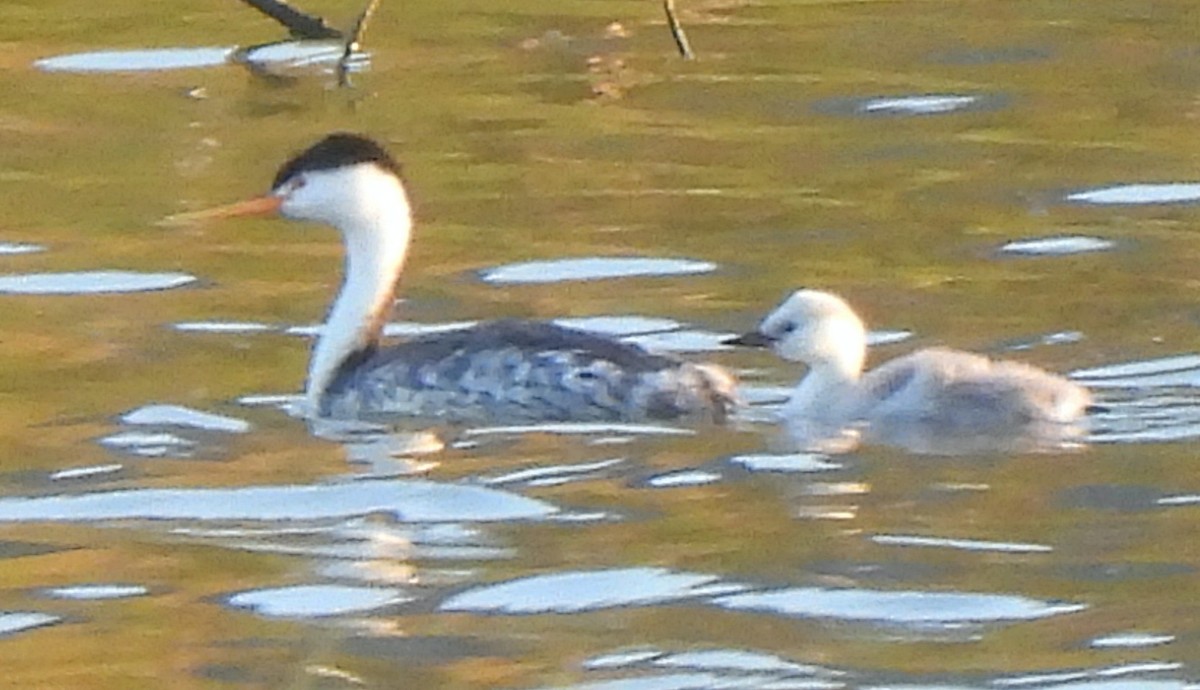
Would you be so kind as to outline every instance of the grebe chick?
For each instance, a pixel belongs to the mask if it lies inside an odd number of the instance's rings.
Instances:
[[[720,420],[733,397],[734,377],[715,365],[689,363],[647,351],[628,343],[548,323],[510,320],[493,321],[459,331],[422,336],[384,347],[380,337],[409,248],[412,220],[409,201],[397,162],[377,143],[359,135],[336,132],[287,161],[278,171],[267,195],[221,208],[175,216],[173,222],[277,212],[287,218],[331,225],[341,231],[346,253],[344,280],[313,351],[308,370],[305,397],[308,416],[346,419],[407,416],[480,421],[523,420],[636,421],[705,416]]]
[[[1026,432],[1036,427],[1070,425],[1080,420],[1091,400],[1087,390],[1071,381],[1026,364],[1009,361],[994,361],[979,355],[943,348],[928,348],[892,360],[864,374],[863,369],[867,345],[865,325],[845,300],[831,293],[814,290],[799,290],[791,295],[762,321],[757,331],[726,341],[731,344],[769,347],[784,360],[806,363],[809,370],[794,390],[782,413],[785,421],[802,420],[825,425],[842,425],[858,422],[892,428],[914,423],[921,424],[924,432],[941,431],[950,434]]]

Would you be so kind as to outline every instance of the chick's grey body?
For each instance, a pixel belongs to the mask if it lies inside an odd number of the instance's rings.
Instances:
[[[384,348],[368,348],[347,359],[320,400],[320,416],[342,418],[399,415],[466,420],[511,421],[651,421],[690,417],[723,419],[730,397],[727,383],[710,368],[651,353],[631,344],[545,322],[498,320],[462,330],[416,338]]]
[[[1061,377],[1020,362],[991,359],[975,354],[943,348],[927,348],[890,361],[862,375],[853,417],[863,419],[936,423],[948,431],[1014,427],[1040,422],[1068,423],[1078,418],[1090,400],[1085,390]]]

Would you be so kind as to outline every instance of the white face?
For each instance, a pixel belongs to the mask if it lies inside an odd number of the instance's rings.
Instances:
[[[409,213],[409,205],[403,185],[396,176],[369,162],[333,169],[304,171],[294,176],[271,193],[283,199],[279,213],[290,219],[313,221],[335,226],[344,231],[391,216],[396,212]]]
[[[760,332],[773,340],[772,348],[777,355],[789,361],[798,361],[811,364],[832,359],[844,359],[858,352],[857,359],[861,360],[866,336],[862,322],[845,301],[833,294],[812,290],[800,290],[793,294],[763,320],[759,328]]]

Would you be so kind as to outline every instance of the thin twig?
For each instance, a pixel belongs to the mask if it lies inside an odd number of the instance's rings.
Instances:
[[[347,86],[349,82],[349,67],[351,58],[356,50],[360,47],[360,41],[372,16],[380,3],[380,0],[368,0],[367,4],[359,15],[355,24],[346,40],[342,56],[338,63],[337,71],[339,86]]]
[[[695,57],[685,33],[675,13],[674,0],[663,0],[663,4],[672,36],[683,59],[688,60],[694,59]]]
[[[342,37],[342,32],[326,24],[323,18],[305,13],[290,6],[283,0],[241,0],[247,4],[273,19],[287,28],[291,36],[298,39],[310,39],[314,40],[338,38]]]

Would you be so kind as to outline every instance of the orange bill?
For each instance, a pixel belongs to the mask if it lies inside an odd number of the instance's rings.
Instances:
[[[271,195],[265,195],[231,204],[198,211],[175,214],[166,217],[159,221],[161,225],[172,226],[194,224],[209,220],[234,217],[267,215],[278,211],[283,201],[282,197]]]

